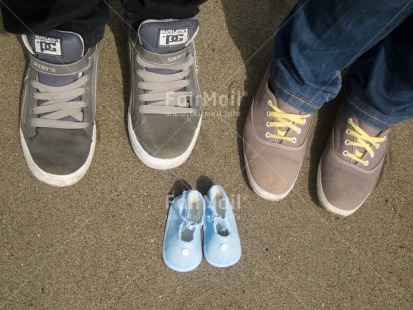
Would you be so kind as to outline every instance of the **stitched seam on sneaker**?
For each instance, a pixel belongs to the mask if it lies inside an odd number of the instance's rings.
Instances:
[[[181,59],[174,62],[166,63],[167,64],[162,64],[156,63],[150,60],[149,60],[142,55],[144,54],[139,53],[138,49],[134,47],[136,54],[139,57],[144,60],[152,64],[157,65],[164,65],[166,66],[176,64],[180,62],[181,60]],[[177,54],[184,53],[182,49],[181,51],[172,53],[169,56]],[[148,51],[145,50],[147,53],[152,55],[157,56],[158,54]],[[189,49],[188,47],[187,52]]]
[[[168,64],[162,64],[156,63],[145,58],[140,55],[141,54],[136,53],[138,57],[146,61],[151,64],[156,65],[163,65],[168,66]],[[140,65],[137,65],[137,67],[140,67]]]
[[[70,72],[66,74],[60,74],[52,73],[48,72],[46,73],[37,69],[36,67],[32,66],[30,66],[29,70],[33,70],[37,73],[42,73],[47,75],[54,76],[64,77],[74,75],[81,73],[83,73],[87,70],[84,70],[88,67],[87,66],[81,70],[73,72]]]
[[[90,64],[90,60],[88,59],[85,65],[81,68],[77,70],[69,71],[67,68],[73,67],[77,64],[62,64],[60,65],[52,64],[53,67],[59,68],[64,68],[68,70],[67,73],[60,73],[46,72],[41,70],[32,64],[36,61],[41,64],[41,63],[45,63],[46,65],[50,65],[43,61],[38,61],[34,59],[30,60],[29,69],[36,71],[38,73],[42,73],[53,76],[69,76],[74,75],[85,72],[86,70]],[[87,57],[90,58],[90,57],[91,56]],[[81,61],[77,62],[80,63],[80,62]]]
[[[364,170],[360,168],[345,161],[338,157],[334,151],[330,149],[330,151],[334,158],[336,160],[342,164],[343,164],[349,167],[365,174],[371,174],[375,172],[375,169],[368,171],[370,170]]]
[[[357,170],[365,174],[372,174],[381,169],[380,164],[381,166],[383,159],[384,161],[384,155],[383,157],[377,165],[376,167],[371,170],[365,170],[352,164],[345,161],[339,157],[337,155],[335,151],[330,147],[330,148],[329,152],[333,155],[334,159],[335,159],[342,164],[343,164],[349,167]]]

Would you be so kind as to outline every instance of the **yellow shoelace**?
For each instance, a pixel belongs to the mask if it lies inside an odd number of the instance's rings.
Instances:
[[[380,143],[385,141],[387,137],[373,137],[368,134],[352,121],[354,120],[350,119],[349,118],[348,122],[353,128],[355,130],[348,129],[346,132],[347,134],[356,138],[355,141],[345,140],[345,144],[363,148],[369,153],[372,158],[374,157],[374,152],[371,146],[374,146],[376,150],[380,147]],[[355,161],[360,163],[366,166],[369,164],[368,160],[362,160],[361,158],[365,152],[361,152],[356,148],[354,154],[346,151],[343,154],[348,157]]]
[[[267,116],[272,117],[278,120],[274,122],[267,122],[265,126],[270,127],[277,128],[277,133],[278,134],[274,134],[267,131],[266,137],[269,138],[283,140],[295,143],[297,139],[294,137],[287,137],[285,136],[289,128],[293,130],[299,134],[301,131],[301,129],[293,123],[296,123],[302,125],[306,124],[306,119],[312,115],[308,114],[299,115],[297,114],[290,114],[283,111],[274,105],[271,100],[267,100],[267,105],[273,109],[267,112]],[[278,128],[288,128],[285,130],[278,129]]]

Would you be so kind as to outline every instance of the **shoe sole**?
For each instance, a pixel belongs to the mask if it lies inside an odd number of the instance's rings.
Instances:
[[[358,210],[369,196],[371,192],[367,195],[365,199],[362,201],[360,205],[355,208],[351,210],[344,210],[337,207],[336,207],[330,203],[328,201],[325,195],[322,187],[321,176],[321,161],[318,166],[317,177],[317,195],[322,207],[335,214],[344,217],[346,217],[352,214]]]
[[[189,272],[194,270],[200,265],[202,261],[201,261],[195,265],[187,268],[180,268],[173,265],[169,263],[165,257],[164,253],[163,255],[163,259],[166,265],[171,269],[178,272]]]
[[[279,201],[283,199],[290,193],[294,186],[298,177],[298,174],[294,182],[290,188],[284,193],[279,195],[271,193],[268,192],[261,188],[258,184],[253,178],[248,165],[248,162],[244,152],[244,160],[248,178],[251,186],[254,192],[261,197],[267,200],[272,201]]]
[[[74,172],[70,174],[64,175],[57,175],[49,173],[41,169],[34,161],[31,155],[28,147],[24,138],[22,130],[20,128],[20,137],[24,156],[26,160],[28,166],[33,175],[39,180],[50,185],[58,187],[65,187],[73,185],[79,181],[85,175],[91,164],[94,153],[96,142],[96,126],[94,123],[93,130],[93,134],[91,146],[89,154],[85,162],[79,169]]]
[[[194,147],[198,137],[200,130],[202,118],[202,114],[201,116],[193,138],[188,148],[184,153],[177,157],[172,159],[163,159],[157,158],[151,155],[145,151],[139,142],[134,132],[132,124],[131,115],[128,111],[128,129],[130,141],[135,154],[145,165],[151,168],[159,170],[166,170],[176,168],[183,164],[187,160],[191,153]]]
[[[205,254],[206,252],[205,248],[204,246],[204,256],[207,262],[211,265],[218,268],[226,268],[232,266],[236,264],[240,261],[241,257],[241,256],[234,261],[230,263],[224,264],[222,264],[216,263],[208,258],[208,255]]]

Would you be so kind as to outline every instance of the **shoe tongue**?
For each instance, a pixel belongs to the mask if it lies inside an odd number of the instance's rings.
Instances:
[[[79,34],[71,32],[65,32],[56,30],[52,30],[43,35],[28,35],[27,37],[29,44],[37,58],[43,61],[55,64],[68,64],[80,60],[84,53],[84,45],[82,37]]]
[[[41,35],[27,35],[27,40],[26,45],[28,43],[33,53],[36,58],[43,61],[54,64],[67,64],[75,62],[81,59],[84,54],[84,43],[82,37],[76,33],[53,30]],[[77,74],[61,76],[56,76],[43,73],[39,73],[38,76],[39,82],[49,86],[59,87],[71,84],[79,78]],[[67,117],[62,120],[76,121],[73,117]],[[45,102],[40,100],[38,104],[41,105]],[[80,100],[80,97],[71,100],[73,101]]]
[[[193,18],[188,19],[176,20],[148,20],[143,22],[138,29],[138,34],[140,42],[144,49],[151,52],[159,54],[166,54],[176,52],[185,48],[195,37],[198,31],[199,25],[197,20]]]
[[[56,64],[67,64],[75,62],[81,59],[84,53],[84,45],[82,37],[76,33],[53,30],[41,35],[27,35],[27,40],[36,58],[49,63]],[[77,79],[77,76],[73,75],[59,77],[41,73],[39,73],[39,80],[40,82],[50,86],[62,86],[67,85],[73,82]]]

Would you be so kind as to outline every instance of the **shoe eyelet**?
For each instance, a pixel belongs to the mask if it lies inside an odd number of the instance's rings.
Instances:
[[[347,123],[353,122],[353,119],[351,118],[350,117],[347,121]]]
[[[350,129],[347,129],[346,132],[347,135],[349,135],[350,131]]]
[[[297,134],[301,134],[301,128],[298,128]]]
[[[267,111],[266,114],[269,118],[270,115],[270,111]]]
[[[270,122],[266,122],[266,126],[267,128],[270,127]]]
[[[270,136],[270,132],[267,132],[265,136],[267,136],[265,137],[269,139],[270,138],[269,134]]]
[[[374,153],[369,157],[374,158],[375,154]]]
[[[305,118],[304,121],[303,125],[305,125],[307,121]]]
[[[272,101],[271,100],[267,100],[267,104],[269,107],[271,103],[272,105]]]
[[[347,141],[346,139],[344,143],[346,144],[344,145],[349,145],[349,141],[350,142],[347,138]]]
[[[367,167],[369,164],[369,162],[368,159],[364,165],[365,166]]]
[[[376,148],[378,150],[380,148],[380,144],[378,144]]]
[[[343,154],[343,156],[347,157],[348,151],[346,150],[344,150],[342,154]]]
[[[297,138],[295,136],[292,141],[293,145],[294,144],[297,142]]]

